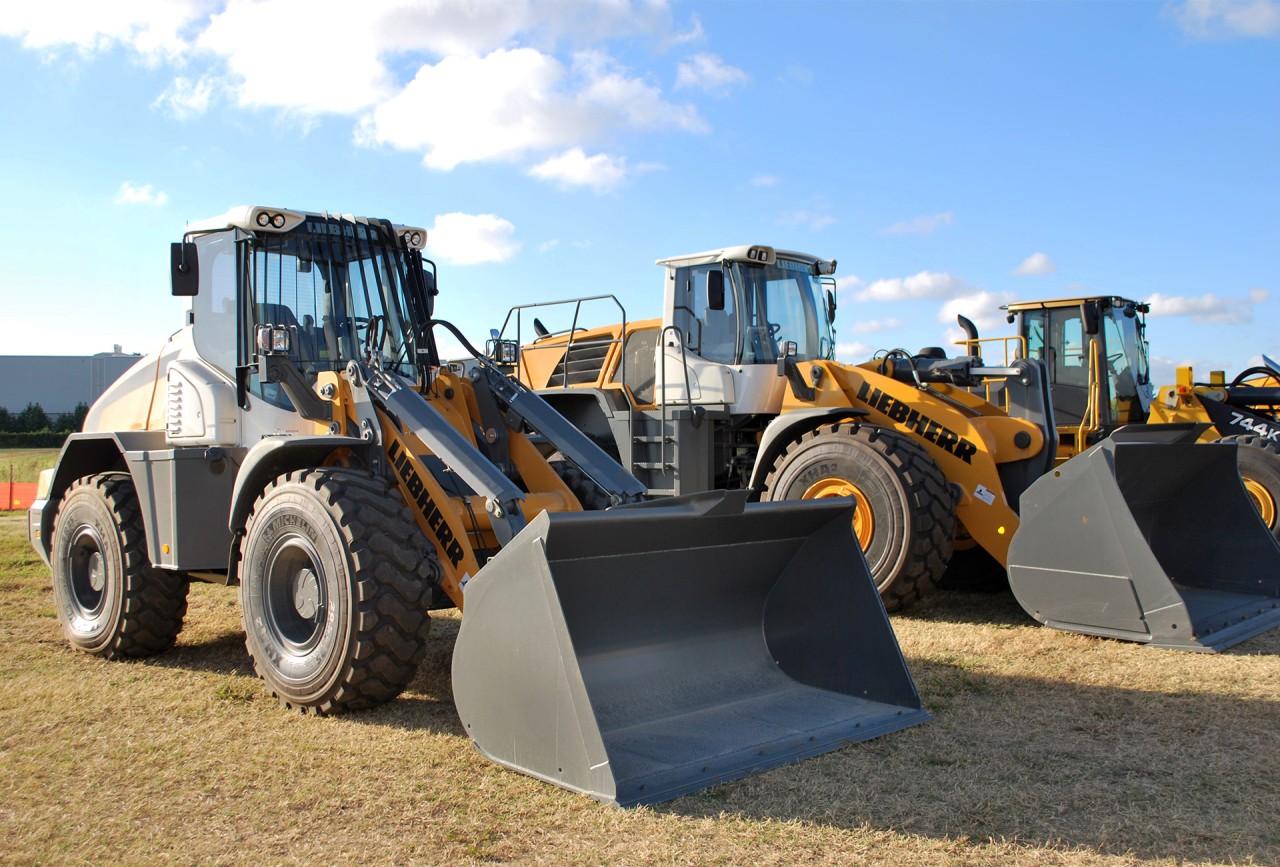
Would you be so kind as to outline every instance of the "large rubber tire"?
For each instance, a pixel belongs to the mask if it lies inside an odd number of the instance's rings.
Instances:
[[[123,473],[108,473],[81,478],[71,485],[60,503],[54,521],[51,555],[56,610],[68,641],[76,649],[108,659],[146,657],[171,648],[182,628],[189,584],[186,574],[153,568],[148,559],[142,514],[131,477]]]
[[[1280,444],[1252,435],[1236,435],[1221,438],[1218,442],[1234,442],[1237,446],[1237,465],[1243,483],[1256,510],[1275,538],[1280,542]]]
[[[936,462],[919,446],[906,437],[882,427],[847,422],[819,427],[786,448],[766,478],[762,501],[853,495],[858,505],[853,529],[887,611],[902,611],[929,593],[948,567],[956,529],[955,494]]]
[[[384,480],[361,471],[335,467],[296,471],[276,478],[258,498],[247,521],[240,565],[242,614],[248,650],[256,671],[283,705],[306,712],[333,714],[370,707],[396,698],[412,679],[423,656],[430,625],[427,608],[441,572],[433,547],[411,518],[398,491]]]

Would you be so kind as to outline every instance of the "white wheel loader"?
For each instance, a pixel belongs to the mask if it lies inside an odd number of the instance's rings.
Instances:
[[[422,257],[425,231],[380,220],[254,206],[194,225],[171,251],[174,294],[190,298],[185,324],[158,353],[142,359],[101,397],[41,482],[28,522],[32,545],[52,568],[58,616],[73,647],[106,658],[140,657],[169,649],[182,629],[190,580],[238,585],[248,652],[267,687],[287,706],[326,715],[391,700],[409,685],[422,658],[432,607],[465,609],[453,659],[454,696],[464,728],[481,752],[499,763],[610,803],[652,803],[927,720],[862,559],[847,532],[852,510],[844,501],[755,506],[723,492],[642,505],[643,486],[532,393],[483,363],[466,377],[439,366],[433,329],[453,327],[434,318],[435,268]],[[588,512],[530,440],[549,443],[602,493],[609,510]]]
[[[1057,467],[1054,408],[1044,361],[1022,358],[993,366],[977,354],[952,358],[936,346],[913,353],[895,348],[857,366],[834,361],[835,261],[759,245],[744,245],[658,260],[665,274],[662,317],[629,322],[614,295],[518,306],[493,338],[490,353],[641,479],[654,497],[730,488],[767,502],[852,500],[856,506],[851,526],[888,610],[902,610],[930,591],[959,547],[979,547],[1008,571],[1011,588],[1029,615],[1053,627],[1185,650],[1220,650],[1280,624],[1280,547],[1256,518],[1235,472],[1236,446],[1149,442],[1155,429],[1117,436]]]

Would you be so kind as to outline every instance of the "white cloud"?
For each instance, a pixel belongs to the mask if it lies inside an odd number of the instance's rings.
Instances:
[[[777,177],[766,174],[759,174],[750,179],[750,185],[758,187],[769,187],[776,186],[779,181]]]
[[[492,214],[475,215],[454,212],[437,216],[434,224],[428,231],[428,248],[433,257],[457,265],[465,265],[508,261],[520,250],[521,243],[512,239],[516,228],[511,222]]]
[[[574,148],[530,168],[528,174],[541,180],[554,181],[569,187],[588,187],[598,192],[605,192],[615,188],[627,178],[627,162],[625,157],[614,157],[603,153],[588,157],[581,148]]]
[[[675,89],[689,88],[701,90],[715,96],[723,97],[734,87],[747,83],[750,79],[746,72],[736,67],[728,65],[717,54],[701,53],[694,56],[691,62],[678,64]]]
[[[1044,252],[1035,252],[1029,256],[1016,268],[1011,273],[1012,275],[1023,276],[1034,276],[1050,274],[1057,270],[1057,266]]]
[[[606,142],[615,150],[619,131],[705,134],[710,129],[693,103],[668,101],[654,80],[625,68],[600,46],[605,40],[648,38],[655,48],[703,39],[700,19],[692,15],[691,28],[677,34],[668,0],[608,0],[586,4],[577,0],[365,0],[356,13],[345,0],[155,0],[69,0],[58,3],[11,4],[0,18],[0,35],[18,36],[28,48],[47,51],[70,47],[89,53],[124,45],[151,63],[168,62],[181,72],[152,104],[180,118],[199,116],[224,94],[234,106],[280,110],[307,125],[324,114],[357,118],[356,142],[421,152],[426,166],[445,171],[467,162],[541,160],[573,148],[593,149]],[[705,82],[728,86],[739,72],[721,62],[704,64]],[[629,174],[656,167],[636,165]]]
[[[517,159],[531,152],[548,152],[601,138],[609,130],[628,127],[642,129],[672,128],[697,133],[708,129],[693,105],[674,105],[664,100],[656,87],[628,74],[608,57],[597,52],[579,53],[569,70],[554,57],[529,48],[515,48],[482,56],[456,56],[420,68],[412,83],[363,117],[359,141],[424,152],[424,164],[436,170],[449,170],[464,162]]]
[[[688,31],[673,33],[667,40],[667,44],[672,45],[688,44],[705,41],[705,34],[700,17],[695,14],[692,17],[692,25]]]
[[[241,106],[289,109],[304,114],[352,114],[390,96],[393,90],[391,78],[380,57],[385,47],[378,26],[387,10],[386,0],[368,0],[370,7],[353,16],[349,5],[338,0],[276,0],[270,3],[253,3],[246,0],[231,0],[223,12],[215,16],[196,42],[198,49],[222,57],[231,76],[237,101]]]
[[[855,294],[855,301],[895,301],[909,299],[943,299],[974,292],[975,288],[962,279],[953,276],[948,273],[922,271],[914,275],[903,278],[882,279],[873,282]]]
[[[866,361],[870,358],[874,350],[870,344],[859,342],[838,342],[835,348],[835,355],[837,360],[844,363],[854,364]]]
[[[866,285],[863,279],[855,275],[844,275],[836,278],[837,295],[845,295],[852,294]]]
[[[1253,308],[1269,299],[1270,293],[1264,289],[1253,289],[1244,298],[1219,296],[1211,292],[1196,296],[1178,296],[1153,293],[1147,299],[1151,309],[1148,315],[1153,318],[1174,317],[1188,317],[1197,322],[1217,324],[1244,324],[1253,321]]]
[[[169,86],[153,103],[153,107],[167,107],[172,116],[179,120],[186,120],[201,116],[208,110],[214,91],[215,84],[212,79],[203,77],[195,81],[182,77],[176,77]]]
[[[938,322],[955,326],[947,331],[948,338],[954,341],[963,339],[965,335],[956,323],[956,315],[963,315],[977,326],[980,336],[996,336],[992,333],[1007,330],[1006,313],[998,308],[1017,300],[1016,294],[1008,292],[994,292],[982,290],[975,290],[968,294],[950,299],[941,305],[936,318]]]
[[[539,253],[547,253],[553,250],[560,245],[561,242],[557,239],[553,239],[540,243],[537,248]]]
[[[873,333],[896,329],[902,326],[902,319],[890,318],[875,320],[860,320],[851,326],[851,331],[858,334]]]
[[[946,212],[916,217],[896,223],[880,231],[880,235],[911,235],[930,236],[940,228],[950,225],[953,221],[953,212]]]
[[[1187,0],[1181,3],[1171,3],[1165,6],[1165,13],[1173,18],[1180,28],[1189,35],[1198,39],[1263,38],[1280,36],[1280,3],[1275,0]]]
[[[812,231],[818,231],[835,222],[835,218],[828,214],[816,211],[804,209],[796,209],[780,214],[776,221],[782,226],[803,226]]]
[[[189,47],[181,32],[209,12],[212,4],[207,0],[130,0],[108,3],[97,0],[65,0],[57,3],[7,3],[0,18],[0,35],[20,37],[25,48],[52,52],[68,46],[88,55],[109,50],[118,44],[135,50],[149,64],[179,57]]]
[[[168,202],[167,194],[161,191],[155,191],[151,184],[135,185],[126,181],[121,184],[117,194],[113,200],[114,204],[136,204],[162,206]]]
[[[782,80],[793,82],[806,86],[811,85],[813,81],[814,77],[813,71],[809,68],[796,65],[789,65],[786,70]]]

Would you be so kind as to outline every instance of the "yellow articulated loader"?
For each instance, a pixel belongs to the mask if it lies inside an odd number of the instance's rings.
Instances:
[[[889,612],[903,609],[930,591],[948,567],[956,546],[978,546],[1009,570],[1018,601],[1038,620],[1055,627],[1181,649],[1218,650],[1280,623],[1280,547],[1257,526],[1236,527],[1228,551],[1187,552],[1184,541],[1160,535],[1168,514],[1145,505],[1147,472],[1161,480],[1161,494],[1196,490],[1191,502],[1164,501],[1200,524],[1200,534],[1223,530],[1233,507],[1250,509],[1232,474],[1223,475],[1217,456],[1235,462],[1235,447],[1186,455],[1180,446],[1115,440],[1077,467],[1099,465],[1101,475],[1079,478],[1056,469],[1057,431],[1044,362],[1023,358],[995,367],[976,355],[949,359],[941,349],[889,351],[859,366],[834,361],[835,261],[754,244],[659,260],[666,277],[662,318],[631,322],[612,295],[518,306],[493,333],[487,352],[636,475],[655,498],[728,488],[767,502],[850,498],[856,504],[851,528]],[[1068,510],[1066,515],[1025,504],[1030,490]],[[595,485],[565,472],[588,503]],[[986,400],[976,389],[998,387],[1000,401]],[[587,329],[588,320],[614,323]],[[1140,563],[1126,554],[1145,550]],[[1083,553],[1107,550],[1101,560]]]
[[[1280,371],[1270,363],[1243,371],[1228,384],[1223,371],[1211,371],[1208,383],[1195,383],[1191,367],[1178,367],[1175,383],[1155,389],[1151,380],[1145,318],[1150,305],[1121,297],[1094,296],[1011,303],[1004,308],[1016,329],[1015,353],[1045,361],[1059,437],[1058,460],[1064,461],[1123,427],[1144,424],[1166,426],[1152,429],[1148,435],[1190,442],[1230,442],[1238,445],[1238,468],[1249,498],[1271,532],[1280,540]],[[969,339],[977,338],[976,330],[970,328]]]
[[[453,658],[453,690],[462,725],[479,750],[497,763],[621,806],[656,802],[927,720],[873,585],[847,530],[853,511],[842,501],[757,507],[738,495],[713,492],[659,504],[641,503],[644,487],[532,392],[483,363],[465,377],[439,365],[434,328],[457,329],[434,317],[435,267],[422,257],[425,231],[381,220],[254,206],[191,226],[171,253],[174,294],[190,299],[184,327],[119,379],[92,407],[82,432],[69,438],[29,514],[30,542],[52,568],[57,614],[73,647],[106,658],[141,657],[170,649],[182,627],[190,581],[238,585],[247,647],[257,673],[285,706],[327,715],[390,701],[408,686],[424,654],[431,608],[464,609]],[[552,446],[604,495],[607,511],[587,511],[532,441]]]

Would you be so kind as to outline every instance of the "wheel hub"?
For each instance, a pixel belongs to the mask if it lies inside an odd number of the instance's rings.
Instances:
[[[318,555],[311,543],[301,536],[290,536],[277,541],[268,557],[264,588],[268,629],[289,655],[305,655],[319,644],[325,632],[324,621],[327,600],[324,575],[318,564]]]
[[[71,544],[69,554],[69,571],[71,596],[73,603],[84,617],[92,617],[99,612],[104,602],[107,579],[106,560],[102,552],[102,543],[93,527],[87,525],[77,529]]]
[[[864,492],[855,484],[846,479],[835,477],[828,477],[820,480],[809,487],[802,495],[803,499],[851,497],[855,500],[855,510],[853,520],[853,533],[863,551],[867,550],[874,535],[875,520],[869,500]]]
[[[294,598],[294,606],[297,612],[302,618],[310,620],[314,619],[319,607],[320,588],[318,579],[314,571],[309,568],[302,568],[294,578],[293,586]]]
[[[1268,529],[1274,529],[1276,525],[1277,513],[1277,505],[1273,496],[1266,486],[1254,479],[1245,477],[1243,483],[1251,501]]]

